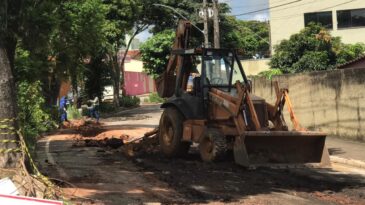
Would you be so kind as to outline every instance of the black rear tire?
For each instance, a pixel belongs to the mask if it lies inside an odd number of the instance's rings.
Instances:
[[[208,162],[220,161],[224,159],[226,158],[228,147],[226,138],[223,133],[222,133],[218,130],[217,129],[207,128],[204,132],[200,140],[199,147],[201,158],[203,161]]]
[[[183,127],[184,117],[175,107],[169,107],[164,110],[160,120],[159,135],[159,141],[161,150],[163,154],[169,157],[180,157],[185,155],[188,153],[191,143],[189,142],[185,142],[181,141],[183,134]]]

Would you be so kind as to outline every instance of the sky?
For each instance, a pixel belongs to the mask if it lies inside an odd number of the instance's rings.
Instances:
[[[269,7],[268,2],[270,0],[219,0],[219,2],[224,2],[228,3],[231,7],[232,8],[231,12],[233,15],[238,14],[247,13],[245,12],[250,12],[262,9],[267,8]],[[267,11],[263,11],[263,12],[254,13],[249,15],[238,16],[237,18],[244,20],[256,20],[265,21],[269,19],[269,15]],[[148,31],[144,31],[136,37],[142,42],[146,41],[151,35]]]
[[[231,12],[233,15],[238,14],[240,14],[254,11],[264,9],[269,7],[269,3],[267,2],[270,0],[222,0],[220,1],[226,2],[230,5],[232,9]],[[264,21],[268,20],[269,16],[268,11],[263,11],[261,12],[255,13],[247,15],[240,16],[237,18],[244,20],[257,20]]]

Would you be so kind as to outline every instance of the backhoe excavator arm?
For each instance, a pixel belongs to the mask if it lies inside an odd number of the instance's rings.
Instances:
[[[182,56],[178,55],[171,54],[169,60],[168,64],[166,69],[160,77],[156,79],[156,85],[158,93],[160,97],[171,97],[174,93],[176,86],[176,80],[175,73],[177,74],[180,70],[183,65],[185,60]],[[181,20],[180,19],[178,27],[176,31],[176,35],[172,50],[183,49],[187,49],[189,45],[190,37],[191,24],[189,21]],[[184,76],[182,80],[187,80]]]

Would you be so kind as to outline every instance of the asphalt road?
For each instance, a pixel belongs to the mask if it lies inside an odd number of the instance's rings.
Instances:
[[[123,154],[122,149],[112,149],[104,147],[75,146],[75,144],[84,138],[76,131],[69,130],[47,136],[39,141],[37,151],[37,161],[43,173],[61,183],[66,198],[76,204],[140,204],[152,202],[167,204],[272,204],[365,204],[365,171],[336,165],[331,169],[315,169],[311,168],[295,169],[277,169],[261,168],[254,170],[248,170],[234,164],[232,159],[222,162],[209,164],[201,161],[197,151],[194,147],[186,158],[174,159],[168,159],[158,152],[146,153],[131,157],[127,157]],[[139,136],[145,131],[153,129],[158,124],[161,111],[158,106],[153,105],[112,114],[102,119],[103,127],[114,135],[118,133]]]

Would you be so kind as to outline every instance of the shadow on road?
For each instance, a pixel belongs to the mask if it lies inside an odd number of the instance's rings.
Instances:
[[[57,167],[60,167],[67,176],[66,180],[76,185],[79,190],[95,190],[86,195],[95,201],[101,200],[105,204],[137,203],[158,201],[164,203],[198,203],[221,202],[241,202],[248,197],[276,192],[285,193],[296,193],[306,198],[315,198],[318,193],[337,200],[345,199],[356,204],[365,203],[365,185],[364,176],[358,175],[345,174],[328,169],[291,169],[277,170],[265,168],[253,170],[248,170],[234,164],[231,158],[224,162],[210,163],[203,163],[194,147],[186,158],[174,159],[168,159],[157,153],[144,155],[133,158],[127,158],[118,150],[105,150],[93,147],[72,147],[73,140],[51,141],[50,148],[59,152],[51,152],[57,164],[50,165],[41,161],[39,162],[42,172],[53,178],[62,178]],[[44,147],[45,143],[39,143],[40,151]],[[38,153],[41,157],[45,153]]]
[[[338,155],[346,153],[342,148],[329,148],[328,150],[330,155]]]

